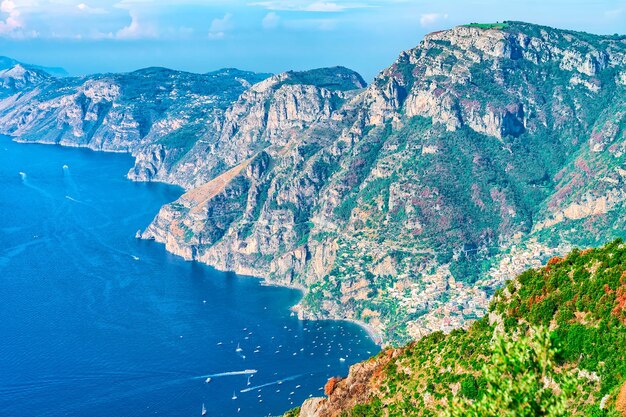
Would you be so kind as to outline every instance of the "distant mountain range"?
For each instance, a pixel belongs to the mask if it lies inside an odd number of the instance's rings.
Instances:
[[[417,47],[404,52],[368,86],[356,72],[340,67],[270,75],[227,69],[206,74],[193,74],[154,67],[130,73],[58,78],[19,63],[4,70],[6,95],[0,102],[0,132],[24,141],[88,147],[95,150],[131,152],[137,160],[128,177],[140,181],[161,181],[181,185],[188,191],[177,201],[165,206],[141,236],[163,242],[171,252],[227,270],[263,277],[271,282],[307,290],[298,310],[302,317],[348,318],[367,324],[387,342],[407,341],[437,330],[450,331],[484,315],[494,292],[508,279],[574,246],[598,245],[625,234],[626,38],[594,35],[517,22],[492,25],[467,25],[427,35]]]
[[[43,71],[52,76],[59,77],[64,77],[69,76],[68,72],[64,69],[59,67],[48,67],[30,64],[23,63],[11,58],[4,56],[0,56],[0,70],[8,69],[18,65],[31,69]]]

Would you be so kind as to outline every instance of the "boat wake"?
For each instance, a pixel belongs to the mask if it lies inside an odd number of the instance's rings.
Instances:
[[[271,382],[251,387],[245,388],[239,391],[242,393],[244,393],[259,389],[265,387],[275,385],[279,385],[285,382],[289,381],[294,380],[306,374],[299,374],[297,375],[291,376],[286,378]]]
[[[237,371],[233,371],[204,375],[195,377],[192,379],[200,379],[213,378],[229,376],[245,375],[249,375],[257,373],[257,370],[251,369],[246,369],[248,370]]]
[[[23,185],[34,190],[35,190],[40,193],[44,196],[48,198],[53,199],[52,195],[49,194],[49,193],[42,189],[30,183],[30,182],[26,173],[24,172],[19,172],[20,177],[22,181]]]

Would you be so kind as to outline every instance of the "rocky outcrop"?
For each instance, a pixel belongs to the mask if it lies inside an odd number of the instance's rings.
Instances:
[[[347,378],[331,378],[325,388],[326,398],[310,398],[303,403],[300,410],[299,417],[338,417],[351,410],[358,404],[363,404],[373,399],[384,379],[384,368],[403,352],[399,349],[388,349],[377,356],[366,361],[351,366]]]
[[[623,74],[626,70],[626,45],[620,36],[598,36],[517,22],[493,25],[469,25],[427,35],[416,48],[404,52],[368,86],[355,72],[340,67],[286,73],[268,77],[230,70],[201,75],[152,68],[129,74],[49,81],[0,102],[0,131],[28,140],[133,152],[137,162],[128,175],[133,180],[162,181],[182,185],[188,192],[177,201],[164,207],[142,236],[163,242],[174,253],[228,270],[262,277],[274,283],[302,288],[306,295],[296,309],[301,317],[329,317],[364,321],[390,341],[418,338],[435,330],[451,331],[484,314],[493,291],[514,272],[532,263],[526,252],[548,256],[565,246],[600,242],[626,229],[623,193],[626,150]],[[558,235],[558,245],[549,238]]]
[[[106,151],[132,152],[137,158],[137,165],[128,176],[136,180],[152,180],[173,169],[180,158],[219,121],[228,106],[253,83],[263,79],[268,75],[232,70],[222,70],[206,74],[194,74],[159,68],[150,68],[126,74],[112,74],[75,78],[54,79],[49,77],[37,80],[36,86],[9,97],[0,103],[0,132],[14,136],[17,140],[85,147]],[[17,74],[15,68],[1,73]]]
[[[617,40],[590,38],[584,34],[562,31],[512,21],[506,28],[485,29],[466,25],[427,35],[418,47],[403,53],[393,65],[379,75],[364,98],[370,123],[381,124],[397,115],[397,111],[402,107],[407,116],[424,116],[446,125],[448,130],[456,130],[465,125],[477,132],[500,138],[508,136],[517,137],[527,129],[528,114],[543,121],[549,116],[541,106],[543,97],[539,97],[538,91],[528,91],[528,80],[521,76],[519,80],[514,79],[535,66],[557,66],[569,74],[573,85],[582,85],[592,93],[597,93],[601,87],[598,75],[606,70],[623,66],[625,61],[623,45]],[[509,94],[490,94],[490,90],[509,89]]]
[[[30,68],[18,63],[11,67],[6,69],[0,70],[0,97],[7,97],[35,86],[51,78],[51,76],[42,70],[34,68]]]
[[[428,35],[417,48],[405,52],[364,90],[358,77],[343,68],[277,75],[255,85],[241,95],[225,113],[216,135],[196,144],[175,171],[176,181],[193,189],[263,153],[269,161],[262,174],[235,192],[224,192],[224,200],[209,200],[202,211],[223,211],[223,204],[237,207],[237,217],[220,226],[219,240],[206,239],[201,226],[214,227],[209,219],[182,210],[179,217],[188,228],[168,233],[168,224],[180,222],[167,211],[160,213],[148,231],[174,252],[228,270],[264,277],[271,282],[303,288],[307,293],[297,309],[301,317],[330,317],[366,321],[389,341],[421,336],[437,329],[451,330],[484,313],[492,291],[510,276],[504,273],[493,279],[487,275],[503,254],[548,229],[568,227],[576,220],[597,221],[602,215],[621,213],[621,179],[615,176],[621,155],[621,118],[614,117],[624,91],[613,74],[624,66],[625,47],[619,38],[601,37],[512,22],[497,28],[460,27]],[[603,180],[590,176],[576,179],[576,193],[560,199],[567,191],[564,172],[577,167],[574,155],[587,152],[587,143],[593,146],[585,160],[601,162],[615,157]],[[166,150],[151,153],[151,165],[158,166]],[[516,257],[511,272],[527,266],[523,257]],[[602,239],[602,234],[591,228],[584,239]],[[575,233],[562,239],[565,245],[577,243]],[[589,141],[591,131],[597,132],[597,140]],[[574,76],[586,83],[571,83]]]
[[[172,150],[154,145],[143,149],[137,156],[138,163],[131,172],[131,178],[153,179],[176,183],[189,188],[201,185],[244,160],[269,147],[276,149],[298,140],[298,135],[321,124],[325,134],[331,116],[347,98],[354,94],[354,90],[362,87],[366,84],[356,72],[341,67],[297,72],[288,72],[271,77],[252,86],[235,100],[222,115],[208,124],[200,138],[183,157],[179,157],[175,166],[163,165],[164,155]]]

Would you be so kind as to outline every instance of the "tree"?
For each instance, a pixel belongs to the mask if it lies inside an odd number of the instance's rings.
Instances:
[[[461,398],[452,402],[448,409],[442,414],[446,417],[535,417],[539,416],[554,417],[567,416],[567,401],[574,396],[577,387],[575,378],[557,367],[554,357],[555,352],[551,345],[549,332],[544,328],[531,328],[528,335],[515,338],[509,335],[498,336],[492,344],[492,354],[482,369],[481,374],[486,381],[486,387],[477,399]]]

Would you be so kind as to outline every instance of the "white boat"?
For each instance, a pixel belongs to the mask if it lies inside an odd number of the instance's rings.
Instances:
[[[236,393],[234,390],[233,393],[232,400],[236,400],[237,398]]]
[[[207,414],[207,411],[203,402],[202,406],[201,415],[204,416]]]
[[[338,361],[345,362],[346,359],[342,357],[338,359],[340,360]]]
[[[239,342],[236,349],[236,352],[240,352],[244,349],[241,348]]]
[[[205,381],[205,383],[210,383],[211,381],[211,377],[207,377]]]

